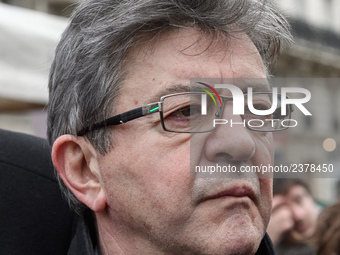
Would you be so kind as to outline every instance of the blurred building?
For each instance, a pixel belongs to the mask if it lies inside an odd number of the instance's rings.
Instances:
[[[44,137],[46,136],[46,115],[45,106],[47,102],[47,88],[49,68],[50,67],[56,45],[67,23],[67,19],[63,17],[49,14],[44,11],[55,13],[59,10],[63,13],[66,1],[46,1],[15,0],[11,1],[2,1],[13,5],[8,4],[0,3],[0,106],[0,128],[8,129],[33,134]],[[18,7],[14,5],[18,5],[29,8]],[[31,9],[43,10],[43,12],[34,10]]]
[[[284,45],[284,51],[277,64],[273,67],[272,72],[276,77],[335,78],[331,83],[329,79],[317,79],[317,84],[314,83],[306,86],[313,96],[309,107],[313,113],[313,118],[307,118],[296,111],[295,116],[299,122],[299,126],[275,135],[277,149],[275,156],[278,163],[334,164],[335,170],[340,172],[339,157],[340,139],[339,135],[340,123],[340,113],[339,109],[340,87],[337,81],[340,76],[340,16],[338,12],[340,8],[340,0],[277,0],[278,4],[289,20],[292,25],[295,43],[291,46]],[[46,129],[45,124],[46,114],[44,109],[47,101],[47,89],[48,71],[55,46],[68,21],[64,18],[69,16],[75,5],[76,0],[0,0],[0,71],[0,127],[30,133],[41,136],[45,136]],[[320,201],[328,203],[337,199],[335,188],[337,179],[319,179],[311,178],[310,182],[314,194]],[[339,146],[327,147],[327,141]],[[300,86],[293,82],[284,86]]]
[[[71,13],[74,7],[74,6],[77,2],[77,0],[1,0],[0,2],[20,7],[26,8],[43,12],[56,15],[68,17]]]
[[[312,177],[309,182],[314,195],[320,202],[331,203],[338,199],[336,188],[340,172],[340,113],[339,109],[340,89],[340,18],[338,14],[340,9],[340,0],[277,0],[281,9],[289,19],[293,31],[295,43],[289,47],[284,47],[284,53],[272,71],[276,77],[289,77],[314,78],[312,79],[296,79],[290,84],[288,79],[286,86],[300,86],[301,84],[311,92],[312,98],[310,103],[306,105],[312,113],[313,117],[307,117],[296,111],[294,117],[299,120],[299,125],[295,128],[290,129],[284,134],[277,134],[277,143],[278,149],[276,155],[277,161],[286,164],[294,163],[313,164],[333,164],[338,177],[316,179]]]

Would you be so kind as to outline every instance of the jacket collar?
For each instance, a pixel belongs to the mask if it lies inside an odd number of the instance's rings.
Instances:
[[[77,216],[74,222],[72,239],[67,255],[80,255],[78,254],[87,255],[96,255],[95,248],[96,243],[95,242],[95,237],[92,218],[91,215],[86,215],[84,216]]]
[[[95,230],[93,222],[91,215],[85,216],[79,216],[75,221],[73,233],[73,237],[70,245],[69,250],[67,255],[80,255],[78,254],[87,255],[97,255],[96,250],[96,245]],[[274,247],[267,233],[266,233],[260,244],[259,248],[255,255],[276,255]]]
[[[274,249],[274,246],[272,242],[267,233],[266,233],[260,244],[259,248],[255,255],[276,255],[276,253]]]

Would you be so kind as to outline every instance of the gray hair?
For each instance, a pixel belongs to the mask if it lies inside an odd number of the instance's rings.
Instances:
[[[242,31],[248,35],[257,48],[262,57],[265,66],[273,62],[280,51],[280,43],[282,39],[291,41],[290,27],[286,20],[277,11],[271,0],[118,0],[89,0],[81,3],[76,9],[71,18],[71,22],[63,34],[56,51],[50,74],[49,87],[48,124],[48,138],[51,146],[58,136],[65,134],[77,135],[78,131],[85,127],[110,117],[114,109],[114,102],[124,78],[126,70],[126,56],[131,47],[158,34],[184,27],[194,27],[214,35],[220,33],[230,36]],[[110,149],[111,132],[104,128],[99,130],[87,133],[86,137],[101,154],[107,153]],[[86,208],[66,187],[63,182],[59,179],[63,191],[71,206],[79,213],[83,212]]]

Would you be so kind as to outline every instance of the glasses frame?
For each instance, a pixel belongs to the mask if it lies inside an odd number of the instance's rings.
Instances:
[[[160,101],[148,104],[144,106],[136,108],[114,116],[92,125],[86,127],[80,130],[77,134],[77,136],[82,136],[88,133],[99,129],[104,127],[111,126],[120,125],[138,118],[159,112],[160,114],[160,118],[163,130],[168,132],[183,133],[204,133],[213,131],[216,127],[209,130],[203,131],[176,131],[167,129],[164,124],[163,107],[164,100],[167,98],[179,95],[192,94],[205,94],[205,92],[181,92],[167,95],[160,97]],[[219,119],[223,114],[226,102],[233,101],[233,97],[229,96],[220,96],[222,103],[216,115]],[[247,125],[245,126],[250,130],[260,132],[275,132],[284,130],[289,128],[285,127],[281,129],[273,130],[260,130],[252,128]],[[290,119],[292,111],[294,110],[292,105],[288,105],[289,109],[288,119]],[[272,94],[272,92],[255,92],[252,94]],[[243,119],[244,119],[244,115],[240,115]],[[279,93],[278,96],[282,96]]]

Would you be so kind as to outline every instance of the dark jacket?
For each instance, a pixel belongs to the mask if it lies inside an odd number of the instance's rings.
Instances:
[[[46,140],[39,138],[23,134],[0,130],[0,254],[13,255],[58,255],[67,254],[72,236],[73,219],[75,214],[71,212],[68,205],[62,196],[56,180],[54,176],[54,172],[51,161],[50,150]]]

